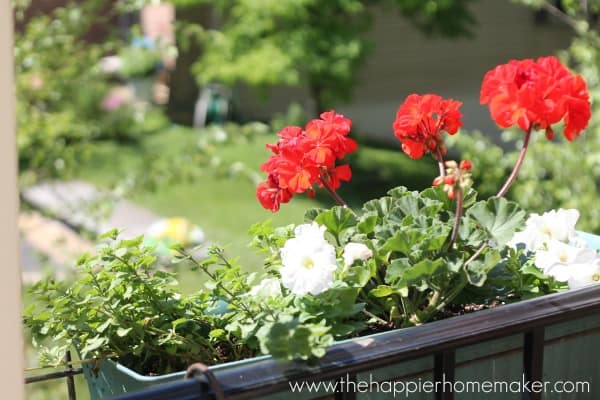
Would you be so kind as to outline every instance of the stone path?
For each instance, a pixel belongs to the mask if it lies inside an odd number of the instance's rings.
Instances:
[[[44,183],[25,189],[22,193],[23,200],[41,212],[33,211],[21,211],[19,218],[19,228],[21,235],[21,262],[24,282],[31,282],[40,279],[45,268],[51,268],[59,277],[65,274],[76,259],[83,253],[93,251],[93,244],[79,235],[78,231],[88,232],[95,236],[114,228],[123,229],[123,238],[138,236],[144,233],[151,224],[161,217],[146,209],[126,200],[116,198],[108,193],[102,192],[91,184],[81,181]]]
[[[32,211],[22,211],[19,215],[18,225],[21,237],[20,244],[20,250],[23,281],[29,283],[42,279],[45,268],[51,270],[57,278],[62,278],[68,273],[68,269],[82,253],[95,251],[92,243],[84,239],[67,226],[60,222],[44,216],[38,212]]]
[[[26,189],[22,193],[23,199],[34,207],[54,216],[59,220],[76,229],[86,231],[96,236],[114,228],[124,229],[122,236],[127,239],[144,233],[151,224],[161,218],[154,213],[127,200],[116,198],[109,193],[101,191],[91,184],[81,181],[43,183]],[[113,206],[109,210],[102,210],[108,202]],[[105,211],[107,215],[102,215]]]

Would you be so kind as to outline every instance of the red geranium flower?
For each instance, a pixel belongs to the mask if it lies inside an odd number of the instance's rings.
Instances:
[[[330,169],[326,170],[322,170],[321,176],[323,180],[327,183],[332,190],[337,190],[340,186],[342,181],[346,182],[350,181],[352,174],[350,167],[346,164]],[[319,187],[323,187],[322,183],[319,181]]]
[[[299,127],[291,126],[286,127],[278,133],[280,138],[277,144],[267,144],[267,148],[274,153],[266,162],[261,165],[261,170],[269,174],[267,182],[261,183],[257,189],[257,197],[264,207],[274,212],[279,209],[279,204],[289,201],[292,195],[296,193],[307,193],[310,197],[314,196],[313,184],[318,183],[319,187],[326,186],[331,190],[337,189],[342,181],[350,181],[351,171],[348,165],[336,166],[336,161],[341,159],[346,155],[356,150],[357,144],[354,140],[348,137],[352,121],[333,111],[322,113],[320,119],[314,119],[308,123],[305,130]]]
[[[445,132],[454,135],[462,125],[461,121],[462,115],[458,109],[463,103],[450,99],[446,100],[437,95],[431,94],[420,95],[410,94],[398,110],[393,126],[394,134],[402,143],[402,150],[413,159],[421,158],[427,152],[436,153],[438,150],[445,155],[445,148],[441,135]]]
[[[279,210],[280,204],[289,202],[293,195],[293,193],[287,189],[281,188],[278,183],[278,179],[276,175],[270,174],[267,179],[267,181],[259,184],[256,191],[257,197],[259,201],[263,206],[265,208],[275,212]]]
[[[564,119],[565,124],[564,135],[570,142],[586,127],[591,115],[589,97],[586,85],[582,78],[574,75],[555,57],[541,57],[536,61],[531,59],[519,60],[512,60],[508,63],[498,66],[486,74],[483,81],[480,96],[480,104],[488,104],[492,118],[499,126],[506,128],[517,125],[526,132],[535,129],[544,129],[550,139],[553,135],[552,125]]]

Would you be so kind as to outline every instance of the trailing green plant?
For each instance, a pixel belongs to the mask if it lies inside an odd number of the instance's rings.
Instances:
[[[219,305],[204,291],[185,296],[177,291],[177,281],[173,273],[157,269],[155,265],[156,260],[151,247],[142,246],[142,237],[129,240],[117,239],[118,233],[115,229],[102,236],[108,242],[100,246],[96,255],[82,255],[77,264],[79,278],[73,283],[44,280],[31,287],[31,294],[35,300],[24,313],[25,324],[30,328],[34,339],[52,338],[56,346],[42,353],[42,364],[58,363],[66,350],[74,346],[83,358],[116,358],[121,363],[145,374],[159,372],[163,373],[180,370],[194,361],[213,363],[230,360],[233,355],[252,355],[239,350],[240,345],[232,341],[232,337],[224,330],[227,319],[220,316],[214,309]]]

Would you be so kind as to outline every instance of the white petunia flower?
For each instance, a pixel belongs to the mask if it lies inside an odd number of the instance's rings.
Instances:
[[[276,297],[281,295],[281,288],[279,279],[275,278],[265,278],[251,289],[248,293],[248,295],[255,297],[269,298],[270,297]]]
[[[538,250],[535,254],[535,265],[542,270],[545,274],[553,277],[559,281],[568,281],[575,265],[583,265],[592,263],[597,257],[596,251],[588,248],[584,248],[576,247],[555,239],[546,243],[547,249]]]
[[[519,244],[524,244],[526,249],[533,252],[543,248],[549,242],[554,240],[566,243],[570,243],[578,247],[586,247],[585,241],[578,237],[575,229],[575,225],[579,217],[579,212],[575,209],[559,209],[557,210],[552,210],[541,215],[535,214],[531,214],[526,222],[526,226],[524,231],[516,233],[508,245],[514,247]]]
[[[315,222],[298,226],[295,230],[296,237],[287,240],[280,252],[283,265],[280,271],[282,284],[294,294],[302,296],[308,293],[316,295],[329,289],[333,283],[333,274],[337,267],[335,249],[324,238],[325,227],[321,227]]]
[[[573,265],[572,267],[571,274],[568,280],[568,284],[570,289],[575,289],[593,284],[600,283],[600,258],[591,263],[582,265]]]
[[[367,246],[361,243],[354,243],[352,242],[345,245],[343,252],[344,265],[347,267],[352,265],[356,260],[362,260],[364,261],[372,257],[373,253]]]

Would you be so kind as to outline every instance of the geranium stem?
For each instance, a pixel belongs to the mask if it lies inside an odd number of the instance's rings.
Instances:
[[[321,177],[319,179],[324,188],[325,188],[335,201],[340,205],[345,208],[349,208],[346,202],[337,194],[335,190],[332,189],[326,180]]]
[[[504,184],[500,190],[495,197],[503,197],[506,193],[516,178],[523,162],[528,146],[531,134],[532,129],[530,128],[527,132],[520,152],[516,163],[511,173]]]
[[[444,163],[443,156],[440,149],[438,147],[437,149],[436,155],[439,171],[439,175],[443,177],[446,175]]]
[[[460,224],[462,218],[463,206],[463,193],[461,188],[458,188],[456,192],[456,198],[457,202],[456,204],[455,221],[452,232],[450,242],[448,248],[450,249],[457,238]]]

